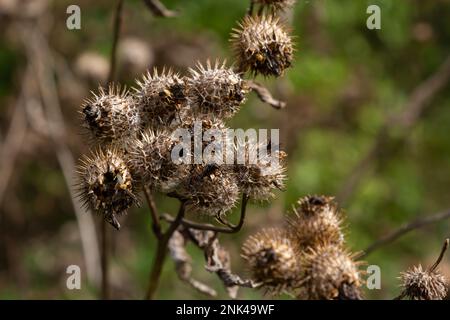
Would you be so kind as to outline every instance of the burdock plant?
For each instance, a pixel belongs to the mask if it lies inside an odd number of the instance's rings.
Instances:
[[[268,90],[245,76],[281,77],[293,62],[294,45],[290,33],[277,14],[293,5],[293,0],[252,0],[250,10],[231,35],[235,58],[232,64],[207,61],[188,70],[182,75],[165,68],[161,71],[148,72],[138,80],[132,93],[111,83],[108,90],[101,88],[81,105],[82,122],[88,132],[92,149],[91,155],[82,157],[78,168],[80,196],[88,206],[114,227],[120,230],[122,217],[133,205],[138,204],[138,194],[142,190],[150,210],[154,235],[157,243],[146,298],[153,299],[158,286],[162,268],[168,252],[175,261],[179,278],[204,294],[214,296],[216,291],[208,286],[190,277],[192,267],[185,246],[191,242],[204,253],[206,271],[217,274],[231,297],[236,297],[239,287],[261,288],[270,296],[285,293],[300,299],[361,299],[362,275],[360,259],[347,246],[342,228],[342,215],[332,197],[317,195],[300,198],[288,215],[284,226],[262,230],[246,240],[242,248],[242,256],[249,272],[249,279],[244,279],[231,271],[231,255],[219,242],[219,234],[230,234],[238,232],[244,227],[247,206],[249,200],[268,201],[275,197],[274,190],[283,190],[286,178],[285,153],[272,146],[270,142],[255,142],[230,138],[226,121],[236,115],[246,102],[248,93],[254,90],[261,100],[278,109],[284,106],[283,102],[275,100]],[[445,295],[445,280],[436,269],[439,259],[435,266],[425,270],[419,267],[402,274],[403,295],[415,299],[442,299]],[[159,214],[153,195],[156,191],[178,201],[180,205],[176,215]],[[201,140],[185,148],[177,148],[187,135],[195,134],[199,123],[201,136],[214,131],[209,141]],[[228,220],[233,208],[238,206],[241,198],[238,223],[234,224]],[[220,146],[229,146],[226,152],[219,148],[198,156],[197,149],[206,150],[216,143]],[[107,271],[107,247],[103,246],[103,273]],[[173,15],[159,7],[156,13],[163,16]],[[122,0],[117,8],[116,18],[120,16]],[[210,219],[209,223],[200,223],[197,218]],[[253,14],[253,6],[259,6],[258,14]],[[226,161],[230,150],[234,161]],[[257,153],[257,162],[249,156]],[[112,59],[112,76],[116,59]],[[118,39],[118,28],[116,28],[115,45]],[[104,275],[104,288],[108,280]]]

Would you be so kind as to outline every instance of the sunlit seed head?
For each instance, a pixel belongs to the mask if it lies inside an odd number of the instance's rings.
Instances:
[[[293,208],[294,215],[288,218],[288,226],[289,234],[298,245],[303,248],[314,247],[321,245],[338,245],[344,243],[344,236],[341,229],[341,221],[340,214],[332,197],[320,196],[307,196],[300,199]]]
[[[221,166],[213,164],[205,164],[201,165],[191,165],[188,178],[184,180],[176,192],[186,201],[186,206],[189,212],[200,214],[205,214],[211,216],[222,216],[232,209],[236,204],[239,198],[239,191],[236,176],[232,170],[225,165]]]
[[[281,151],[276,151],[272,153],[268,150],[266,145],[260,143],[254,144],[247,141],[236,141],[236,158],[235,171],[238,177],[239,185],[242,191],[248,195],[251,199],[258,200],[268,200],[274,197],[274,189],[283,190],[286,179],[284,161],[286,154]]]
[[[136,90],[136,100],[143,113],[143,119],[147,127],[157,128],[166,127],[172,124],[173,121],[177,119],[182,111],[187,106],[186,93],[186,87],[183,79],[177,74],[171,71],[163,69],[160,74],[155,68],[152,75],[149,71],[141,81],[137,81],[138,87]]]
[[[414,267],[406,272],[402,272],[400,278],[402,282],[401,286],[402,286],[404,295],[411,300],[441,300],[445,298],[447,294],[447,286],[448,284],[446,278],[437,270],[424,270],[421,265]]]
[[[289,290],[296,286],[300,273],[298,257],[299,253],[295,246],[286,235],[283,230],[275,228],[269,228],[249,237],[242,246],[242,257],[245,259],[254,281],[261,283],[267,291],[273,294],[277,294],[285,290]]]
[[[129,165],[133,172],[142,182],[146,186],[152,189],[164,192],[168,192],[174,189],[187,173],[187,169],[185,165],[175,163],[172,158],[172,149],[177,141],[172,136],[168,130],[155,130],[147,129],[140,138],[136,139],[131,145],[127,156]]]
[[[361,299],[359,288],[362,284],[358,268],[361,263],[355,262],[350,254],[340,246],[330,245],[320,246],[313,249],[311,248],[303,252],[300,258],[302,274],[301,285],[298,298],[302,299],[313,300],[350,299]]]
[[[263,15],[254,17],[248,16],[239,24],[239,29],[235,29],[231,39],[239,69],[242,73],[249,71],[255,75],[260,74],[267,76],[281,76],[288,67],[290,67],[293,59],[293,46],[291,38],[287,32],[276,17]]]
[[[94,211],[102,215],[104,219],[118,229],[121,227],[116,217],[123,215],[133,204],[137,203],[136,192],[136,186],[131,173],[122,153],[116,149],[107,149],[105,152],[99,149],[90,156],[85,156],[81,159],[78,168],[79,180],[78,185],[79,195],[86,205]]]
[[[240,75],[236,73],[230,68],[226,67],[225,62],[221,63],[216,60],[214,65],[208,60],[205,67],[199,63],[196,69],[190,69],[190,76],[187,80],[188,88],[188,98],[193,112],[197,114],[212,114],[217,117],[222,118],[228,118],[234,115],[245,101],[248,90]]]
[[[126,90],[121,90],[119,86],[115,87],[111,85],[106,93],[100,86],[98,93],[93,93],[93,97],[87,100],[83,103],[81,111],[84,127],[86,127],[93,141],[101,145],[115,143],[120,144],[128,141],[128,139],[135,137],[140,131],[142,127],[142,123],[141,114],[133,99]]]

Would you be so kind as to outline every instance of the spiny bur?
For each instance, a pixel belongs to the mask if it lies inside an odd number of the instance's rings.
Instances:
[[[405,272],[402,272],[400,278],[402,282],[401,287],[402,285],[403,290],[401,294],[397,299],[400,299],[406,297],[412,300],[442,300],[446,297],[448,289],[448,284],[447,280],[438,269],[439,264],[440,264],[449,245],[449,239],[446,239],[443,246],[440,254],[436,262],[429,268],[424,270],[421,265],[415,266],[411,269]]]
[[[78,167],[79,180],[78,185],[79,195],[86,205],[96,212],[100,213],[106,221],[113,225],[116,229],[120,229],[120,224],[116,217],[123,215],[133,204],[137,203],[135,182],[125,160],[122,152],[117,149],[110,148],[105,151],[99,149],[90,156],[85,156],[81,159],[81,163]]]
[[[228,118],[234,115],[245,101],[246,96],[248,89],[245,84],[240,75],[234,72],[231,68],[227,68],[224,61],[221,65],[217,59],[214,65],[208,60],[205,67],[199,63],[196,70],[190,69],[190,76],[187,80],[188,86],[188,97],[192,111],[195,113],[208,114],[212,114],[217,117],[224,118]]]
[[[361,263],[354,261],[352,255],[340,246],[328,245],[308,249],[302,252],[300,257],[302,274],[301,285],[298,296],[299,299],[312,300],[330,300],[334,299],[343,300],[360,300],[361,296],[359,288],[362,284],[358,267]]]
[[[267,76],[281,76],[288,67],[290,67],[293,59],[293,46],[291,38],[280,22],[278,18],[271,15],[267,16],[266,15],[253,17],[248,15],[239,25],[240,29],[233,29],[232,39],[232,43],[238,66],[240,72],[245,72],[249,71],[255,75],[260,74]]]
[[[221,216],[225,214],[234,207],[239,198],[239,190],[236,176],[232,170],[226,165],[221,166],[213,164],[200,164],[191,165],[188,178],[184,180],[176,191],[182,200],[186,201],[187,210],[191,212],[202,213],[211,216]]]
[[[344,243],[344,236],[341,230],[341,220],[340,215],[332,197],[320,196],[306,196],[297,201],[297,205],[293,207],[294,216],[287,218],[289,234],[293,239],[301,248],[316,247],[320,245],[339,245]]]
[[[121,90],[119,86],[116,87],[111,85],[107,93],[101,86],[98,93],[91,92],[94,96],[83,103],[81,113],[83,117],[83,122],[89,133],[93,141],[103,145],[117,142],[117,145],[126,142],[137,135],[141,129],[142,125],[141,115],[139,109],[135,104],[134,100],[125,89]]]
[[[137,81],[138,87],[136,90],[136,97],[137,103],[143,113],[143,118],[146,126],[155,128],[166,127],[172,124],[173,120],[176,120],[186,106],[186,87],[183,79],[177,74],[169,70],[163,69],[160,75],[155,68],[152,75],[149,71],[141,81]]]
[[[242,191],[248,195],[251,199],[260,200],[268,200],[274,197],[274,189],[282,190],[286,179],[284,161],[286,154],[278,150],[272,152],[267,144],[245,142],[238,140],[235,145],[236,151],[236,160],[235,171],[238,177],[239,185]]]
[[[151,189],[165,192],[169,192],[176,188],[187,173],[186,165],[180,164],[176,164],[172,159],[172,149],[177,142],[168,130],[157,130],[147,129],[140,138],[135,140],[131,145],[127,156],[130,167],[135,175],[140,178],[143,184]]]
[[[248,267],[254,281],[261,283],[268,292],[272,294],[277,294],[290,289],[296,286],[300,275],[299,263],[297,258],[299,254],[295,246],[286,235],[282,229],[274,228],[265,229],[250,237],[245,241],[242,247],[242,256],[246,261]]]

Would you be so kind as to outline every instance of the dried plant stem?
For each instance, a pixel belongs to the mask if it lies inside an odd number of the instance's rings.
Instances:
[[[178,15],[176,11],[169,10],[158,0],[144,0],[145,5],[150,9],[155,16],[164,17],[174,17]]]
[[[172,235],[175,231],[180,225],[185,213],[185,202],[181,202],[179,210],[175,219],[170,225],[168,229],[161,237],[158,241],[156,254],[150,275],[149,280],[149,284],[146,296],[146,299],[150,300],[153,299],[159,284],[159,282],[162,270],[167,254],[169,241]]]
[[[246,209],[249,198],[246,194],[243,194],[239,221],[237,225],[233,225],[228,222],[223,220],[222,218],[218,218],[219,222],[227,226],[226,228],[212,225],[213,224],[203,224],[194,222],[186,219],[182,219],[181,224],[185,227],[191,229],[199,230],[212,231],[222,233],[226,233],[230,234],[239,232],[244,224],[246,215]],[[160,217],[169,222],[175,221],[169,214],[164,214]]]
[[[102,219],[101,224],[101,267],[102,271],[101,294],[101,298],[104,300],[108,300],[110,297],[109,292],[110,294],[109,285],[109,274],[108,270],[109,262],[109,257],[108,253],[109,251],[108,227],[108,223]]]
[[[108,300],[110,297],[109,282],[109,257],[110,245],[108,235],[108,226],[106,220],[102,220],[101,225],[101,267],[102,271],[101,294],[101,298],[104,300]],[[115,11],[114,16],[113,34],[111,54],[110,61],[110,65],[108,77],[108,83],[113,82],[115,78],[117,59],[117,46],[119,41],[121,25],[122,25],[122,18],[123,0],[118,0]]]
[[[156,205],[153,196],[151,192],[147,186],[144,187],[144,192],[146,199],[148,205],[150,210],[152,221],[152,228],[153,232],[158,239],[161,239],[162,235],[161,227],[160,223],[160,219]]]
[[[108,80],[109,83],[114,81],[116,72],[117,50],[120,34],[122,22],[123,0],[118,0],[114,16],[113,36],[112,45],[110,63],[110,67],[109,71]]]
[[[444,242],[444,243],[439,256],[436,261],[429,269],[430,272],[432,272],[436,270],[436,269],[439,265],[442,260],[444,255],[448,248],[450,239],[449,241],[448,237]]]
[[[376,241],[365,249],[359,256],[358,258],[366,257],[368,255],[379,248],[394,241],[405,234],[417,229],[422,228],[431,224],[450,218],[450,210],[438,213],[429,217],[421,218],[415,220],[411,222],[406,224],[398,229],[390,233]]]

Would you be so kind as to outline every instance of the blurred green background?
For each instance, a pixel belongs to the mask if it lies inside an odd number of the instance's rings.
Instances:
[[[263,227],[282,223],[284,214],[299,197],[309,194],[337,195],[345,214],[348,243],[354,252],[361,250],[383,235],[414,219],[450,209],[450,88],[448,84],[431,98],[425,109],[410,127],[394,121],[385,131],[383,125],[388,118],[405,110],[414,90],[437,71],[450,53],[450,1],[392,0],[351,1],[347,0],[299,0],[294,9],[286,13],[285,22],[291,25],[296,44],[296,57],[292,68],[280,79],[258,79],[269,87],[275,96],[287,102],[287,109],[275,111],[252,96],[229,126],[236,128],[280,128],[282,147],[288,154],[288,182],[285,192],[279,192],[272,203],[250,204],[247,223],[238,235],[221,235],[221,243],[231,251],[233,271],[246,276],[239,247],[247,236]],[[1,179],[6,185],[0,206],[0,299],[96,299],[99,291],[87,281],[79,233],[69,193],[50,139],[28,124],[28,131],[11,166],[5,166],[12,153],[1,144]],[[228,39],[231,31],[246,12],[248,0],[162,0],[168,8],[179,10],[180,16],[168,19],[154,17],[140,0],[125,0],[118,66],[119,81],[131,85],[149,67],[167,65],[183,73],[198,60],[221,58],[233,62]],[[68,133],[66,141],[76,159],[88,150],[81,132],[78,111],[81,103],[106,77],[112,37],[112,20],[115,0],[40,1],[43,7],[36,9],[47,32],[49,45],[70,76],[66,80],[58,76],[58,92]],[[112,298],[139,299],[144,295],[155,242],[151,233],[148,210],[144,202],[141,208],[135,208],[123,219],[121,232],[110,229],[113,248],[110,273]],[[409,234],[367,256],[367,263],[379,265],[382,273],[381,290],[364,290],[367,298],[388,299],[399,293],[398,274],[414,264],[430,265],[437,256],[444,238],[450,236],[449,222],[445,220]],[[0,108],[1,142],[6,141],[21,91],[28,55],[19,35],[20,24],[34,18],[21,16],[7,0],[0,2]],[[158,299],[196,299],[204,297],[176,278],[173,261],[165,264]],[[216,276],[205,271],[203,254],[194,247],[188,247],[194,261],[194,277],[209,284],[219,292],[219,299],[227,296]],[[348,180],[381,134],[382,145],[361,171],[359,182],[351,192],[345,193]],[[72,264],[81,266],[83,279],[82,290],[67,290],[65,269]],[[381,8],[381,30],[367,30],[367,5],[376,4]],[[66,9],[72,3],[81,7],[81,30],[68,30]],[[156,200],[162,212],[174,212],[176,203],[159,195]],[[244,299],[265,298],[260,291],[241,289],[238,297]],[[450,277],[450,255],[440,265],[444,273]]]

